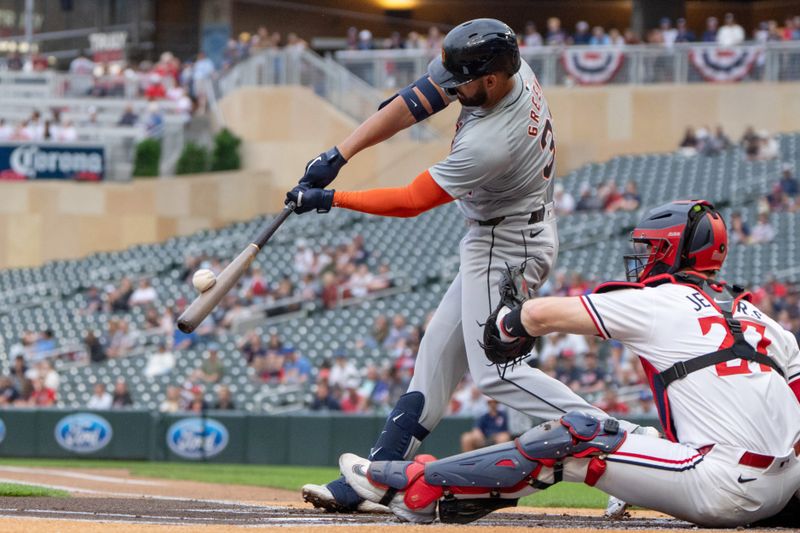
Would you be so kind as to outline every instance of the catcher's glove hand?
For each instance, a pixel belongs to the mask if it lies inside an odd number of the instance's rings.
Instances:
[[[520,361],[532,351],[536,337],[520,337],[510,342],[505,342],[501,339],[497,324],[499,313],[505,308],[513,308],[523,304],[529,298],[528,287],[524,277],[524,266],[518,266],[512,267],[507,265],[507,270],[502,273],[502,278],[499,285],[500,300],[498,304],[488,317],[484,326],[484,335],[483,340],[480,344],[490,362],[499,365],[515,364]]]

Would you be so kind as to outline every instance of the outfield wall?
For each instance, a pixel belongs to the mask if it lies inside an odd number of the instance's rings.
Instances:
[[[159,242],[177,235],[186,235],[208,228],[221,226],[278,210],[283,200],[285,190],[276,188],[269,173],[252,171],[196,175],[162,179],[145,179],[122,183],[85,183],[38,180],[34,182],[0,182],[0,268],[37,266],[49,260],[79,258],[95,252],[121,250],[137,244]]]
[[[118,459],[137,460],[304,465],[336,465],[339,455],[347,451],[366,454],[383,426],[385,418],[376,416],[327,414],[270,416],[227,411],[209,411],[202,417],[186,414],[163,414],[140,410],[89,411],[50,409],[7,409],[0,412],[0,456],[13,457]],[[427,439],[423,447],[424,453],[447,455],[459,452],[460,434],[472,428],[473,418],[450,417],[442,421],[438,430]]]
[[[210,411],[201,416],[186,414],[163,414],[140,410],[87,411],[52,409],[7,409],[0,412],[0,457],[77,458],[236,463],[303,465],[335,465],[343,452],[367,453],[384,424],[385,417],[369,415],[316,414],[275,416],[226,411]],[[447,417],[425,441],[419,452],[442,457],[460,452],[460,435],[473,427],[473,417]],[[636,420],[641,424],[658,426],[656,419]]]

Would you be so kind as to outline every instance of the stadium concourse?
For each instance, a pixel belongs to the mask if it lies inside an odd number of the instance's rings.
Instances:
[[[194,296],[190,276],[200,265],[218,270],[269,217],[117,252],[96,254],[81,260],[52,262],[39,267],[0,272],[1,391],[0,401],[12,405],[109,408],[130,406],[166,412],[235,408],[272,414],[314,409],[385,413],[405,389],[426,320],[458,267],[456,250],[464,225],[454,206],[444,206],[415,219],[383,219],[341,210],[324,215],[324,225],[305,225],[292,216],[256,261],[251,272],[195,334],[185,335],[174,329],[174,319]],[[541,294],[581,294],[603,279],[622,278],[622,256],[628,233],[644,208],[678,197],[711,198],[728,218],[733,241],[745,244],[734,248],[721,276],[754,289],[759,304],[795,333],[800,333],[797,184],[793,174],[800,165],[800,134],[778,135],[779,158],[751,161],[738,145],[714,155],[657,154],[616,157],[607,162],[587,165],[559,179],[560,241],[559,269],[542,290]],[[531,361],[614,414],[653,416],[652,402],[632,357],[615,344],[591,338],[554,336],[544,339]],[[450,407],[453,414],[478,415],[485,406],[466,379]]]

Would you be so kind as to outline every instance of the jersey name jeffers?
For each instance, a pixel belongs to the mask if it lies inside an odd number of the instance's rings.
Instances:
[[[536,77],[534,76],[527,83],[532,92],[531,101],[532,106],[530,110],[530,119],[534,122],[527,127],[528,135],[535,138],[539,133],[539,125],[541,118],[541,110],[543,98],[543,91]]]
[[[693,311],[698,312],[704,309],[711,308],[712,306],[702,294],[698,292],[693,292],[692,294],[685,297],[687,300],[693,304]],[[740,300],[737,304],[737,308],[736,313],[752,316],[758,319],[762,319],[762,314],[757,309],[748,307],[745,301]]]

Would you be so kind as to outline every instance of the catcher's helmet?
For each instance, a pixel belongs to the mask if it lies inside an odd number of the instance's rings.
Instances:
[[[710,202],[703,200],[690,201],[676,201],[651,209],[637,225],[631,235],[634,252],[625,256],[626,277],[630,281],[642,281],[649,277],[666,273],[672,274],[684,269],[688,269],[700,272],[720,270],[728,251],[727,229],[723,219]]]
[[[444,38],[442,49],[441,58],[433,58],[428,67],[428,76],[443,89],[453,88],[488,74],[501,71],[512,75],[520,69],[521,61],[516,36],[512,29],[503,22],[493,19],[483,18],[465,22],[450,31]]]

